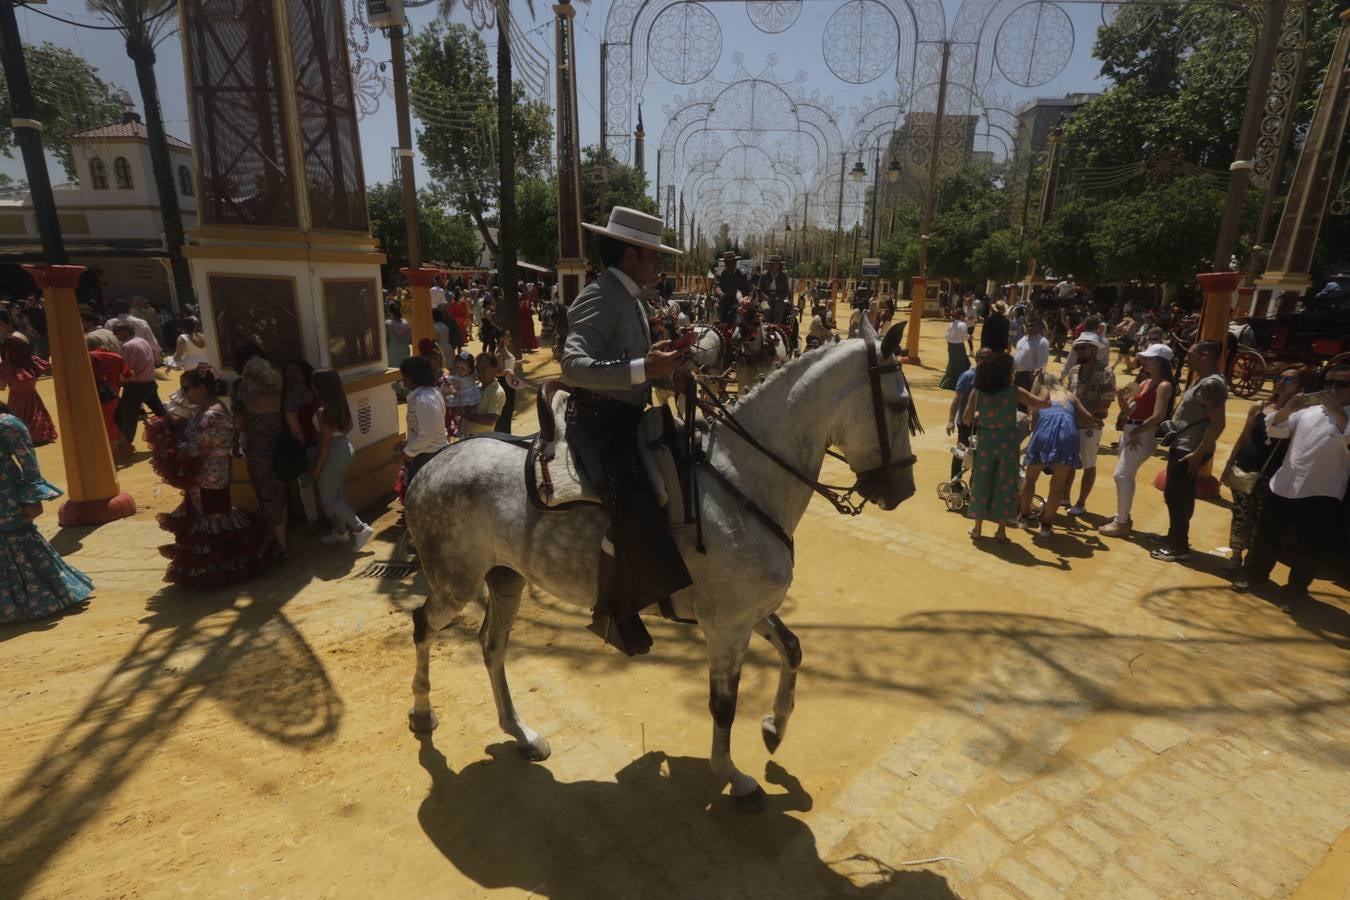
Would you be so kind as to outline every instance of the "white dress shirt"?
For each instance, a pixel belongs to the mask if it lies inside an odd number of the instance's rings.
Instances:
[[[1018,340],[1014,350],[1015,369],[1019,372],[1032,372],[1045,369],[1048,365],[1050,354],[1050,349],[1048,341],[1043,335],[1025,335]]]
[[[1272,424],[1279,411],[1268,414],[1266,420],[1267,435],[1271,438],[1291,438],[1284,462],[1268,483],[1272,492],[1287,499],[1299,499],[1311,497],[1331,497],[1339,500],[1344,498],[1350,473],[1350,423],[1340,430],[1324,408],[1316,406],[1300,410],[1290,415],[1282,425]]]
[[[958,319],[951,322],[948,326],[945,333],[946,342],[950,344],[958,344],[965,343],[969,337],[969,331],[967,325],[962,321]]]

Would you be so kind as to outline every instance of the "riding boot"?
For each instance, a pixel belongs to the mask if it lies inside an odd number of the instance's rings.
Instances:
[[[589,630],[607,643],[629,656],[644,655],[650,650],[652,642],[649,634],[639,616],[635,614],[623,620],[617,619],[618,581],[615,557],[601,551],[599,555],[599,574],[597,600]]]

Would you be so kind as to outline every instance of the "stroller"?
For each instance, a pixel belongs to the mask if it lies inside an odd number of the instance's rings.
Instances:
[[[963,512],[968,508],[971,501],[971,488],[973,467],[978,445],[978,433],[972,435],[968,444],[958,443],[952,449],[951,454],[962,461],[961,470],[957,477],[941,481],[937,486],[937,495],[945,504],[948,510],[954,512]],[[1036,495],[1032,498],[1030,519],[1038,522],[1043,512],[1045,501],[1043,497]],[[1030,419],[1019,413],[1018,423],[1024,438],[1030,433]],[[1026,474],[1024,466],[1019,465],[1019,480],[1024,479]]]

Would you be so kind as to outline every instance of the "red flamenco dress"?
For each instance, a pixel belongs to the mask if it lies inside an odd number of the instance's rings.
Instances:
[[[157,516],[160,526],[174,536],[174,542],[158,549],[169,561],[164,581],[187,587],[212,588],[236,585],[267,569],[281,557],[269,531],[256,514],[234,508],[230,499],[230,453],[232,433],[231,417],[221,404],[215,402],[186,420],[175,416],[159,417],[147,426],[147,437],[152,449],[152,467],[167,483],[184,491],[184,500],[173,512]]]
[[[16,332],[8,336],[0,347],[0,386],[8,386],[10,393],[7,401],[12,413],[22,421],[28,430],[34,445],[40,445],[56,440],[57,431],[49,413],[37,391],[37,378],[49,371],[50,365],[40,357],[34,355],[29,341],[22,335]]]
[[[534,317],[535,300],[538,293],[534,290],[530,290],[520,297],[518,310],[519,314],[520,346],[521,352],[531,352],[539,349],[539,343],[536,332]]]

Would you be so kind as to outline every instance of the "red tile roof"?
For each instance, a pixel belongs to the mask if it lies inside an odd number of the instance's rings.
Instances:
[[[68,136],[68,140],[73,141],[123,140],[135,140],[148,143],[149,138],[147,129],[143,122],[133,121],[129,122],[120,122],[76,132]],[[166,138],[171,147],[184,150],[191,150],[190,144],[170,135]]]

